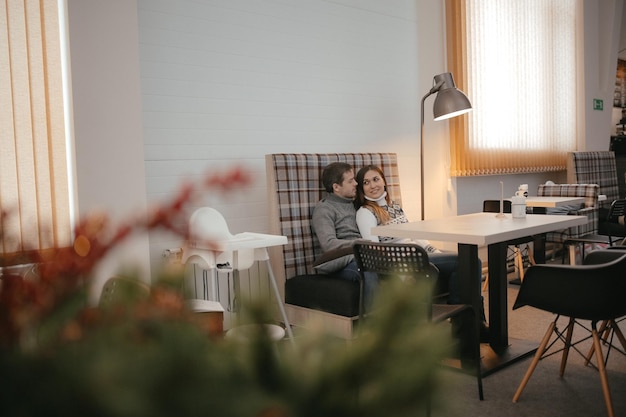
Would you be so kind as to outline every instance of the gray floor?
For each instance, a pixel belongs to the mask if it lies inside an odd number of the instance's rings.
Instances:
[[[559,378],[560,355],[551,356],[541,361],[525,389],[518,403],[512,403],[512,398],[520,382],[530,363],[531,358],[525,359],[486,377],[483,382],[484,386],[485,400],[479,401],[474,377],[450,371],[444,372],[448,379],[450,395],[444,398],[445,406],[432,414],[436,416],[505,416],[509,417],[522,416],[545,417],[607,416],[598,372],[594,368],[584,365],[584,359],[576,353],[570,353],[564,378]],[[526,307],[513,311],[510,307],[514,302],[519,286],[509,285],[508,293],[509,307],[509,337],[539,342],[553,318],[551,314],[540,311],[531,307]],[[615,414],[617,416],[626,416],[626,356],[612,350],[607,367]],[[591,341],[582,344],[582,350],[586,352]],[[623,323],[621,329],[626,330]]]

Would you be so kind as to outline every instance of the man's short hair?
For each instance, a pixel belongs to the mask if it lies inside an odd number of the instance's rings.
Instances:
[[[329,193],[333,193],[333,184],[342,184],[344,172],[345,173],[353,170],[353,168],[350,164],[343,162],[335,162],[330,164],[325,167],[322,173],[322,183],[325,189]]]

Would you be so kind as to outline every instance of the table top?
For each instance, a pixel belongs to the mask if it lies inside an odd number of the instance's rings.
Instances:
[[[232,236],[230,239],[211,242],[210,241],[211,247],[207,247],[201,242],[189,242],[189,246],[198,249],[203,249],[213,251],[233,251],[245,249],[249,249],[264,248],[274,246],[284,245],[288,243],[287,236],[248,232],[244,232]]]
[[[567,228],[574,226],[585,224],[588,220],[586,216],[529,214],[523,218],[512,218],[510,214],[506,214],[502,217],[495,213],[476,213],[400,224],[377,226],[372,229],[373,234],[381,236],[390,236],[404,238],[454,242],[482,246]]]
[[[585,200],[585,197],[573,197],[531,196],[526,197],[526,205],[529,207],[535,207],[552,208],[565,205],[584,204]]]

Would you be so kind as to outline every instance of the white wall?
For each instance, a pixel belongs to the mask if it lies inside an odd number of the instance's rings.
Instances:
[[[68,0],[68,14],[72,93],[74,112],[74,142],[75,148],[78,208],[80,218],[95,212],[106,212],[116,224],[146,211],[146,197],[139,73],[137,20],[136,2],[127,0]],[[106,258],[95,273],[92,295],[94,301],[98,297],[104,280],[116,273],[121,265],[132,265],[140,270],[144,279],[149,279],[148,236],[138,236]]]
[[[233,232],[251,231],[267,232],[269,227],[264,158],[267,153],[340,152],[386,151],[399,153],[404,204],[410,216],[417,219],[419,215],[419,93],[418,82],[433,80],[418,76],[418,9],[416,1],[292,1],[276,0],[254,1],[172,1],[138,0],[144,136],[148,201],[153,202],[166,198],[185,179],[198,180],[202,174],[241,165],[253,172],[254,182],[250,188],[226,197],[212,192],[200,204],[213,206],[224,214]],[[152,235],[152,259],[156,260],[163,249],[181,244],[164,236]]]
[[[620,46],[623,0],[584,0],[584,20],[585,36],[584,42],[585,60],[585,134],[580,145],[580,149],[594,151],[599,150],[604,151],[609,150],[610,137],[614,132],[614,125],[612,120],[613,102],[617,65],[617,57]],[[593,98],[603,99],[603,111],[593,110]]]

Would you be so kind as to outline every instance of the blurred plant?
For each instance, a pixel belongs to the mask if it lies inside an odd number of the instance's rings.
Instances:
[[[77,225],[74,248],[54,251],[52,255],[31,254],[28,261],[39,264],[38,277],[32,280],[14,276],[3,276],[0,294],[0,414],[14,416],[67,415],[104,416],[250,416],[269,417],[346,416],[412,416],[424,409],[437,395],[442,384],[439,363],[448,353],[449,340],[445,330],[427,322],[423,306],[429,301],[430,289],[420,285],[391,281],[382,286],[372,315],[360,325],[357,339],[347,343],[316,329],[309,329],[298,336],[295,350],[290,343],[273,342],[259,325],[246,343],[217,334],[207,334],[197,315],[185,308],[181,271],[164,270],[156,274],[147,297],[129,295],[107,306],[88,306],[86,300],[85,287],[93,268],[110,250],[132,234],[156,228],[165,228],[186,237],[188,232],[175,227],[186,214],[185,208],[207,189],[229,191],[249,184],[249,175],[238,169],[221,176],[211,176],[199,186],[185,185],[173,201],[113,231],[105,215],[91,217]],[[270,306],[260,300],[242,306],[241,322],[266,323],[273,316]]]

